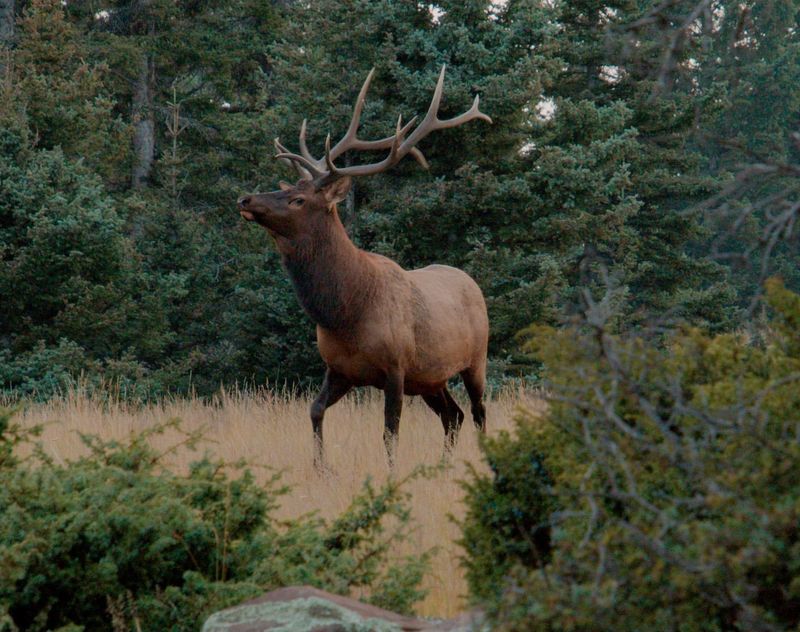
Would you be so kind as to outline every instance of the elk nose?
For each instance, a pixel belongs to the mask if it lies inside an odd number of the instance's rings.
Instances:
[[[247,195],[240,197],[237,202],[237,204],[240,209],[244,208],[250,204],[252,198],[248,195]]]

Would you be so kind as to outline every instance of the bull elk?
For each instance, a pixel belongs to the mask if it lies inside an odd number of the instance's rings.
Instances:
[[[480,431],[485,431],[484,393],[489,322],[483,295],[474,280],[463,271],[441,264],[408,271],[386,257],[358,249],[347,236],[335,205],[345,199],[353,177],[376,174],[389,169],[410,153],[425,169],[428,163],[416,145],[432,131],[459,126],[477,118],[491,123],[491,119],[479,110],[479,96],[467,112],[445,121],[437,118],[446,70],[443,66],[428,111],[418,126],[412,130],[416,117],[404,125],[399,118],[394,136],[367,142],[356,137],[360,118],[374,70],[370,72],[359,93],[349,127],[343,138],[333,148],[328,134],[323,158],[315,159],[306,146],[306,120],[302,124],[299,137],[300,155],[288,151],[276,137],[277,158],[294,166],[301,176],[296,185],[280,182],[278,191],[241,196],[237,202],[241,216],[266,228],[273,238],[301,304],[315,323],[319,351],[327,367],[323,385],[310,410],[315,443],[314,464],[319,469],[325,467],[322,427],[325,411],[356,386],[373,386],[385,391],[384,440],[391,468],[394,463],[403,395],[421,395],[428,406],[441,418],[445,434],[445,449],[453,446],[465,415],[446,388],[448,379],[460,373],[469,396],[473,420]],[[350,150],[389,150],[384,160],[371,164],[337,167],[334,162]]]

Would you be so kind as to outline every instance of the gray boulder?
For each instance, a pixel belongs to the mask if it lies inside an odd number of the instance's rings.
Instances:
[[[475,632],[484,629],[479,613],[468,613],[456,619],[443,621],[432,621],[404,616],[349,598],[336,595],[308,586],[282,588],[236,606],[211,615],[203,627],[202,632],[437,632]]]

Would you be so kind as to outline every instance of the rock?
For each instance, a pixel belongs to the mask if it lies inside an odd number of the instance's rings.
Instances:
[[[403,616],[353,599],[336,595],[308,586],[282,588],[236,606],[211,615],[203,627],[202,632],[459,632],[476,632],[483,629],[482,618],[478,613],[467,613],[457,619],[437,622]]]

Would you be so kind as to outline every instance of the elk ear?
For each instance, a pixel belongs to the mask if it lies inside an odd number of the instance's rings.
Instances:
[[[290,183],[281,180],[278,184],[280,190],[285,191],[283,192],[288,191],[292,189],[293,187]]]
[[[329,206],[336,203],[343,201],[346,197],[351,185],[351,179],[348,175],[335,180],[329,184],[322,187],[322,192]]]

